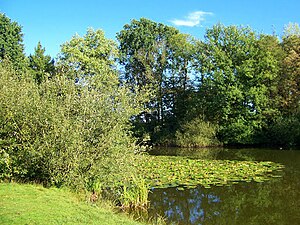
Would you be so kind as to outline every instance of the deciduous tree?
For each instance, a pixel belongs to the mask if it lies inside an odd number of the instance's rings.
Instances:
[[[205,114],[210,120],[216,121],[221,125],[220,138],[226,143],[242,143],[240,144],[253,143],[254,133],[262,127],[265,114],[270,108],[270,84],[277,76],[276,59],[265,49],[260,47],[257,35],[248,27],[226,26],[219,24],[207,30],[204,43],[199,44],[198,56],[199,62],[199,71],[200,86]]]

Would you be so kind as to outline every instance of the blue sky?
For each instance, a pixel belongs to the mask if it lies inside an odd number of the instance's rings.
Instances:
[[[84,35],[88,27],[104,30],[107,38],[114,39],[117,32],[121,30],[125,24],[130,23],[131,19],[138,19],[143,17],[178,28],[181,32],[190,34],[199,39],[203,39],[206,28],[210,28],[215,24],[220,22],[226,25],[242,25],[252,27],[255,31],[265,33],[272,34],[275,30],[277,34],[281,35],[284,26],[290,22],[300,23],[300,0],[203,0],[91,0],[53,0],[49,1],[43,0],[0,0],[0,12],[5,13],[8,17],[17,22],[23,27],[25,50],[27,55],[33,52],[39,40],[46,49],[46,53],[55,58],[60,49],[60,45],[65,42],[71,39],[74,34]]]

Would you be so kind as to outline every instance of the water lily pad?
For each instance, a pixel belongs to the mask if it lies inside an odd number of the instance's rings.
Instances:
[[[285,167],[279,163],[267,162],[243,161],[219,160],[211,160],[189,159],[184,157],[164,156],[145,156],[144,160],[139,166],[139,171],[151,188],[152,187],[157,187],[161,188],[170,187],[194,187],[197,185],[201,185],[206,188],[210,188],[212,185],[216,186],[231,185],[242,181],[245,182],[252,182],[250,181],[262,182],[281,177],[280,172]]]
[[[183,191],[184,189],[184,187],[177,187],[178,192],[179,191]]]

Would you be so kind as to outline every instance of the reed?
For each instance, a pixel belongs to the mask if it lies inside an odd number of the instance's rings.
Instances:
[[[140,177],[132,176],[130,180],[127,180],[124,184],[122,188],[122,192],[120,198],[121,207],[124,209],[129,209],[127,208],[134,209],[146,209],[148,206],[149,200],[148,202],[149,185],[147,185],[144,179]]]

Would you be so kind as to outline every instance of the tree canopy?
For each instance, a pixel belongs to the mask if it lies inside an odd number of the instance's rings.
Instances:
[[[53,76],[55,72],[55,68],[54,61],[49,55],[45,55],[45,47],[44,49],[39,41],[36,47],[33,55],[29,55],[29,66],[33,71],[35,81],[40,84],[40,83],[49,77]]]
[[[25,58],[23,40],[23,35],[21,26],[16,22],[14,22],[4,14],[0,12],[0,59],[1,61],[6,58],[11,61],[16,69],[20,69],[24,66],[25,62]]]

